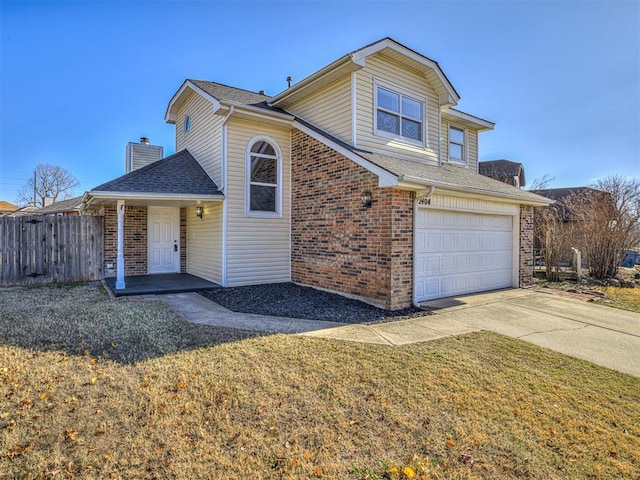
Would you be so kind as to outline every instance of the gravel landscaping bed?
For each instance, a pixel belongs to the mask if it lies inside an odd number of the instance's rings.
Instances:
[[[391,321],[428,315],[429,313],[414,307],[397,311],[387,311],[357,300],[347,298],[340,295],[302,286],[289,282],[285,283],[222,288],[200,292],[205,297],[233,311],[274,316],[351,323],[361,323]]]

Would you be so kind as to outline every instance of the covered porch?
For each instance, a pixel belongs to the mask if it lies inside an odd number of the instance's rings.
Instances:
[[[200,239],[222,229],[216,222],[221,215],[207,215],[207,211],[220,210],[224,196],[212,180],[186,149],[168,157],[156,161],[99,186],[86,193],[83,198],[82,212],[105,217],[104,250],[104,271],[106,283],[116,296],[189,291],[213,288],[219,285],[211,281],[219,278],[208,269],[198,269],[198,263],[206,263],[212,251]],[[187,243],[190,239],[194,241],[189,246],[189,253],[194,255],[194,260],[188,262]]]
[[[106,278],[105,283],[107,287],[115,297],[142,295],[165,294],[203,291],[221,287],[220,285],[190,274],[184,273],[169,273],[165,274],[126,276],[124,278],[125,288],[117,289],[116,287],[117,277]]]

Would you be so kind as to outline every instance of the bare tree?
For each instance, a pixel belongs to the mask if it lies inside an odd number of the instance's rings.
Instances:
[[[570,196],[566,199],[565,204],[579,232],[575,239],[589,262],[589,275],[599,279],[606,279],[616,276],[623,256],[627,250],[637,247],[640,243],[640,179],[628,178],[618,175],[613,175],[600,180],[594,186],[595,190],[588,190]]]
[[[546,172],[542,177],[538,177],[533,180],[527,189],[534,192],[540,190],[548,188],[555,178]]]
[[[68,171],[62,167],[46,164],[38,164],[34,172],[34,177],[29,179],[23,186],[18,193],[17,200],[18,204],[22,206],[33,205],[37,207],[41,207],[45,206],[45,198],[52,198],[54,202],[73,197],[75,189],[79,186],[78,180]]]
[[[565,215],[565,210],[562,205],[556,203],[545,207],[539,207],[534,209],[534,232],[536,237],[539,242],[540,252],[545,263],[547,281],[560,281],[559,273],[560,263],[570,257],[570,252],[574,235],[574,222],[568,221]]]

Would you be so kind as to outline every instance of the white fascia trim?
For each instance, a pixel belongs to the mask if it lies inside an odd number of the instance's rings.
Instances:
[[[219,100],[198,87],[187,79],[171,99],[167,108],[165,115],[165,123],[174,124],[176,120],[176,115],[171,111],[173,106],[188,87],[200,95],[211,103],[213,108],[214,113],[221,108]]]
[[[374,174],[379,178],[378,187],[389,187],[398,185],[398,177],[363,158],[346,148],[320,134],[297,121],[294,121],[292,126],[334,150]]]
[[[453,87],[444,74],[437,63],[403,46],[388,38],[358,51],[351,55],[354,62],[364,66],[365,58],[379,52],[385,48],[389,48],[417,62],[434,71],[436,75],[445,87],[454,104],[459,102],[460,98]]]
[[[345,55],[314,73],[280,93],[271,98],[267,103],[271,106],[274,106],[285,101],[300,90],[314,84],[319,81],[325,76],[334,70],[344,65],[352,62],[356,63],[350,55]]]
[[[227,105],[235,111],[231,113],[241,113],[254,117],[259,120],[268,120],[277,122],[287,126],[291,126],[291,122],[296,118],[293,115],[285,113],[275,112],[269,111],[259,107],[255,107],[243,104],[240,104],[232,102],[224,102],[223,105]]]
[[[486,190],[470,187],[463,187],[447,183],[407,176],[402,176],[398,185],[399,187],[414,190],[420,190],[427,186],[433,186],[453,192],[461,193],[468,197],[481,198],[493,197],[501,201],[508,203],[513,203],[537,206],[546,206],[554,202],[550,200],[542,198],[547,201],[536,201],[504,193]]]
[[[477,127],[478,131],[484,131],[491,130],[495,127],[495,123],[480,118],[466,113],[461,111],[448,108],[442,109],[442,113],[445,117],[449,116],[464,122],[469,123],[476,127]]]
[[[174,194],[160,193],[156,194],[152,193],[136,192],[122,192],[94,191],[88,193],[89,198],[102,199],[129,199],[138,200],[142,199],[155,200],[181,200],[204,201],[208,200],[213,201],[220,200],[224,200],[225,196],[221,194],[213,195],[180,194],[178,193]]]

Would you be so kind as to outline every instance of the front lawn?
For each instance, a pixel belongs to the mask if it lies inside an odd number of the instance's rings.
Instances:
[[[507,337],[482,332],[404,347],[386,347],[295,336],[278,335],[247,338],[248,332],[239,332],[237,338],[215,338],[217,334],[198,331],[209,339],[181,344],[174,336],[186,333],[181,319],[158,302],[113,302],[95,289],[57,288],[0,290],[0,317],[4,342],[0,344],[0,475],[9,478],[209,478],[229,479],[282,478],[398,479],[403,478],[637,478],[640,473],[640,380]],[[71,346],[58,337],[52,345],[43,333],[63,329],[66,321],[74,325]],[[145,340],[121,359],[113,355],[119,346],[141,338]],[[31,321],[29,330],[17,325],[22,307]],[[121,332],[100,327],[115,314]],[[19,338],[25,334],[32,345]],[[16,291],[23,301],[15,302]],[[128,319],[136,328],[124,325]]]

